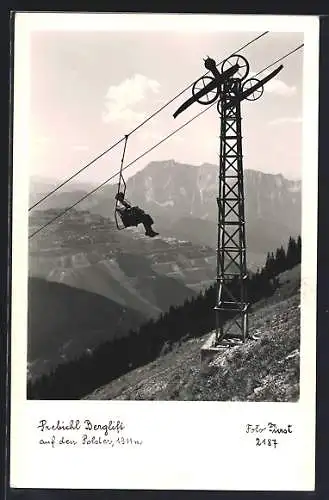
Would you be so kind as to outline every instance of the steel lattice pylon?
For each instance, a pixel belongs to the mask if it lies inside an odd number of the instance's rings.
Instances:
[[[230,107],[226,106],[232,97],[241,93],[241,79],[232,79],[224,82],[222,97],[218,107],[221,117],[219,178],[219,194],[217,199],[218,209],[218,235],[217,258],[217,298],[215,307],[216,315],[216,343],[220,342],[226,335],[237,337],[242,337],[243,342],[248,337],[248,324],[247,281],[245,220],[244,201],[243,166],[241,123],[241,110],[240,101]],[[234,280],[234,290],[232,290],[232,280]],[[229,319],[224,321],[231,312]]]
[[[195,82],[192,88],[192,97],[183,103],[173,114],[175,118],[182,112],[195,102],[205,105],[210,105],[218,99],[217,109],[221,117],[219,181],[219,191],[217,200],[218,210],[217,280],[217,292],[215,308],[216,314],[216,325],[215,346],[228,345],[222,342],[225,336],[238,337],[244,342],[248,336],[247,268],[246,261],[246,246],[244,196],[242,144],[241,123],[241,104],[243,100],[255,101],[262,96],[265,84],[277,75],[283,69],[282,65],[260,80],[253,78],[246,79],[249,72],[249,63],[246,58],[238,54],[234,54],[222,62],[220,72],[214,59],[207,57],[203,63],[212,76],[205,75]]]

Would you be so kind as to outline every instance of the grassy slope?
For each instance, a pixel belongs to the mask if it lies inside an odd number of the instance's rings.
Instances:
[[[250,316],[250,333],[257,339],[248,341],[245,345],[235,347],[225,351],[207,366],[200,366],[200,349],[209,334],[199,339],[192,339],[177,345],[176,349],[162,356],[150,364],[132,371],[98,390],[83,399],[178,400],[295,401],[299,398],[299,388],[300,296],[299,292],[300,280],[300,265],[292,270],[284,273],[280,276],[280,286],[273,296],[256,304]]]

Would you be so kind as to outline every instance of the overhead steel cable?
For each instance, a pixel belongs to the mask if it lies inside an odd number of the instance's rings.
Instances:
[[[103,182],[91,191],[87,193],[81,198],[72,205],[64,210],[46,223],[28,236],[31,238],[37,234],[42,230],[51,224],[56,220],[61,217],[74,208],[88,197],[93,194],[116,177],[125,170],[159,146],[186,126],[194,120],[204,113],[212,106],[217,103],[215,102],[210,106],[203,110],[183,124],[150,148],[145,151],[140,155],[117,172]]]
[[[161,107],[143,121],[128,133],[103,152],[96,157],[56,187],[29,208],[29,211],[36,207],[60,189],[66,184],[72,180],[79,175],[106,154],[108,153],[117,146],[129,136],[134,133],[148,122],[178,98],[185,92],[193,86],[194,81],[185,88]],[[231,56],[238,52],[243,50],[250,45],[262,37],[269,33],[269,31],[266,31],[251,40],[231,54]],[[210,73],[208,70],[201,78],[202,78]],[[216,66],[222,63],[225,59],[216,64]]]
[[[108,153],[117,146],[123,141],[125,140],[125,137],[123,137],[115,143],[102,153],[100,154],[72,175],[43,197],[37,202],[35,203],[30,207],[29,206],[29,211],[30,211],[34,208],[40,204],[56,192],[73,179],[80,174],[89,167],[106,154]]]
[[[72,205],[68,207],[46,223],[39,228],[28,236],[31,238],[58,219],[74,208],[80,203],[100,189],[116,177],[123,171],[127,169],[135,163],[167,140],[181,130],[200,116],[205,113],[215,105],[219,102],[215,100],[215,102],[208,106],[193,117],[188,120],[157,143],[150,148],[145,151],[124,167],[104,181],[91,191],[87,193],[81,198]],[[259,71],[256,75],[258,75],[265,71],[269,68],[286,58],[301,48],[305,44],[301,44],[300,46],[286,54],[263,69]]]
[[[304,43],[303,43],[297,47],[277,60],[272,63],[254,75],[255,76],[257,76],[262,73],[266,71],[270,68],[276,64],[280,62],[304,46]]]
[[[164,109],[173,102],[185,92],[189,89],[194,85],[195,81],[194,81],[185,88],[180,92],[173,98],[155,112],[149,117],[147,118],[139,125],[129,133],[131,134],[135,132],[141,127],[143,126],[150,120]],[[250,41],[238,49],[229,56],[227,57],[230,57],[238,52],[239,52],[243,50],[250,45],[262,37],[269,33],[269,31],[266,31],[254,38]],[[206,73],[199,78],[200,79],[209,74],[210,72],[211,71],[207,71]],[[225,59],[222,60],[217,63],[216,62],[216,66],[219,66]]]

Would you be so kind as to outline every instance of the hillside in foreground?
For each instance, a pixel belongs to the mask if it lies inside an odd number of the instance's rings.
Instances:
[[[165,353],[165,349],[160,357],[145,366],[138,368],[103,386],[84,398],[91,400],[197,400],[238,401],[272,401],[293,402],[299,399],[299,356],[300,334],[300,265],[279,275],[279,286],[273,295],[255,304],[249,316],[251,340],[242,345],[231,348],[214,358],[210,364],[201,366],[200,359],[200,349],[210,334],[183,342],[179,342],[171,352]]]

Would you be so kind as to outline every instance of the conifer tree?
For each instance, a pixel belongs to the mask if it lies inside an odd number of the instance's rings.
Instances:
[[[282,245],[281,247],[276,250],[275,259],[275,274],[278,274],[286,270],[286,254],[284,249]]]
[[[301,244],[302,244],[301,240],[301,236],[299,234],[297,241],[297,251],[298,259],[298,263],[301,263]]]
[[[289,240],[286,257],[286,265],[287,269],[290,269],[298,263],[298,248],[296,240],[292,237],[290,237]]]

